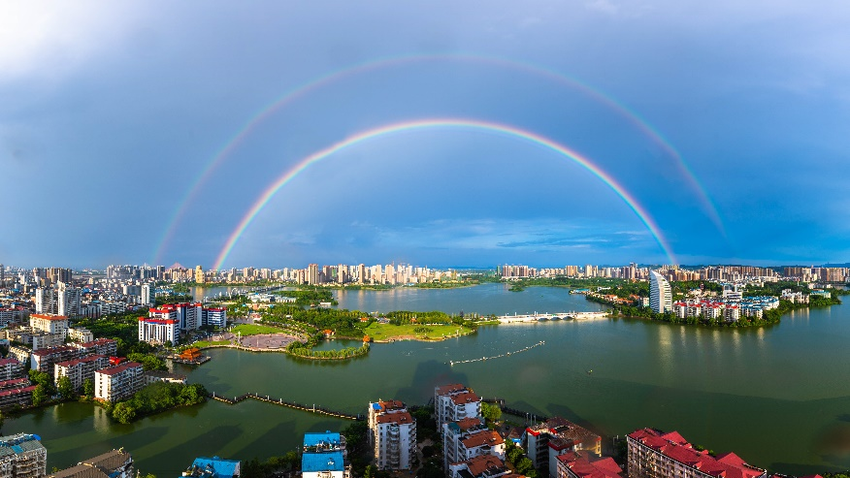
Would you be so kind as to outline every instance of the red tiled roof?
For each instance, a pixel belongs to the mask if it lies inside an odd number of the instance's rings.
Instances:
[[[491,430],[486,430],[472,434],[461,442],[468,449],[469,449],[485,445],[496,446],[504,443],[504,439],[496,432]]]
[[[385,423],[389,423],[404,424],[414,423],[412,416],[407,412],[400,412],[398,413],[391,413],[383,414],[377,417],[376,418],[377,423],[381,424]]]
[[[128,369],[137,367],[141,369],[142,365],[135,362],[127,362],[120,365],[100,370],[95,372],[107,375],[114,375],[123,372]]]
[[[87,363],[106,358],[102,355],[91,355],[82,358],[61,362],[54,364],[63,367],[72,367],[82,363]]]
[[[0,359],[0,366],[4,366],[8,364],[20,364],[20,363],[17,359],[10,357],[11,358]]]
[[[466,464],[471,474],[476,477],[480,476],[489,470],[501,470],[506,469],[505,465],[498,457],[491,455],[480,455],[467,461]]]
[[[437,395],[445,395],[451,393],[460,392],[466,390],[465,386],[461,384],[452,384],[438,387],[436,391]]]
[[[482,426],[480,419],[473,417],[469,417],[460,420],[456,422],[457,426],[463,431]]]
[[[621,478],[622,470],[613,459],[609,457],[592,459],[586,454],[579,452],[569,452],[556,457],[575,474],[581,478]]]
[[[0,397],[3,397],[28,393],[32,393],[36,386],[37,385],[31,385],[31,386],[20,388],[4,390],[0,391]]]
[[[451,397],[452,401],[457,405],[461,405],[463,404],[477,402],[481,400],[474,392],[469,391],[467,392],[458,394]]]
[[[23,384],[29,384],[30,382],[28,378],[16,378],[18,379],[13,379],[2,381],[0,381],[0,389],[5,389],[9,388],[16,387]]]
[[[40,319],[48,320],[53,321],[66,320],[69,319],[65,316],[56,315],[36,314],[31,314],[30,317]]]

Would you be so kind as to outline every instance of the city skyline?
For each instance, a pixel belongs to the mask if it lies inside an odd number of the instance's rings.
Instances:
[[[850,64],[844,53],[850,9],[836,1],[810,8],[796,3],[683,5],[668,1],[629,4],[606,0],[556,4],[503,2],[488,8],[458,4],[400,5],[385,1],[370,5],[267,3],[251,8],[213,2],[200,11],[192,5],[152,5],[140,2],[0,6],[0,166],[8,199],[0,215],[7,231],[0,240],[0,263],[19,266],[105,267],[109,264],[183,264],[189,267],[285,266],[312,263],[410,263],[441,267],[493,267],[498,264],[692,264],[817,265],[850,261],[844,187],[850,179],[846,164]]]

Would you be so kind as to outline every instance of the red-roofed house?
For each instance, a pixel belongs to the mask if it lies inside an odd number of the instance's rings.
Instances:
[[[528,427],[525,436],[527,454],[536,469],[548,469],[549,478],[557,476],[557,456],[573,451],[587,451],[597,455],[601,455],[601,437],[583,427],[561,417],[552,417],[545,422]]]
[[[143,376],[143,368],[141,364],[134,362],[125,362],[120,365],[107,368],[95,372],[95,398],[99,400],[114,402],[131,396],[143,387],[142,374]]]
[[[705,450],[697,450],[677,432],[663,433],[657,430],[646,428],[633,432],[627,436],[628,450],[628,474],[630,478],[767,478],[766,470],[749,465],[732,452],[713,457]]]

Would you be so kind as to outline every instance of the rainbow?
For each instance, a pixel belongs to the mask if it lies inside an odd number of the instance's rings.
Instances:
[[[651,216],[628,191],[627,191],[611,176],[584,156],[540,135],[508,125],[469,119],[439,118],[401,122],[363,131],[305,157],[276,180],[260,195],[229,236],[217,257],[212,269],[220,269],[240,237],[256,216],[280,189],[308,167],[344,149],[375,138],[396,133],[415,130],[441,128],[455,128],[477,130],[501,134],[522,139],[568,158],[580,165],[600,179],[625,201],[651,233],[671,263],[676,263],[672,250]]]
[[[385,68],[420,62],[437,61],[452,61],[478,63],[515,70],[542,77],[581,92],[603,104],[624,118],[669,155],[676,160],[681,173],[702,204],[702,208],[708,215],[720,233],[726,238],[725,228],[715,206],[702,186],[675,147],[645,120],[636,113],[610,96],[573,78],[542,67],[501,58],[457,53],[436,55],[412,55],[384,58],[357,64],[316,77],[289,90],[259,111],[232,136],[217,153],[188,188],[178,204],[157,244],[154,254],[154,264],[160,263],[166,246],[170,243],[176,231],[176,227],[201,189],[214,172],[260,124],[288,105],[320,88],[349,77]]]

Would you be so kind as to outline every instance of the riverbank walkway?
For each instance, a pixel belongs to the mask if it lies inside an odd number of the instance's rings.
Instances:
[[[268,395],[261,395],[254,393],[248,393],[233,398],[223,397],[213,392],[207,396],[212,399],[230,405],[235,405],[247,399],[252,399],[271,404],[281,406],[298,410],[336,418],[360,421],[366,419],[361,415],[354,415],[317,406],[314,403],[312,406],[285,401],[281,398],[273,398]]]
[[[498,316],[497,319],[501,324],[520,323],[531,323],[543,321],[560,320],[584,320],[605,318],[608,317],[608,312],[603,311],[593,312],[580,312],[573,311],[569,312],[547,313],[539,313],[519,315],[518,314],[510,315]]]

